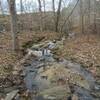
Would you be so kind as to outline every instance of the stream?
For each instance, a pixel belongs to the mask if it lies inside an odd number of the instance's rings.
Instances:
[[[91,96],[91,93],[95,91],[99,91],[100,93],[100,86],[96,84],[95,85],[95,80],[91,73],[86,70],[85,69],[80,66],[82,65],[69,61],[68,61],[64,59],[61,61],[56,61],[53,57],[53,55],[49,55],[49,57],[46,53],[46,55],[42,55],[41,57],[38,57],[34,59],[33,60],[30,66],[26,66],[24,67],[25,77],[24,79],[27,90],[30,90],[28,91],[33,92],[34,90],[38,92],[45,89],[46,88],[48,88],[48,84],[49,84],[47,81],[39,79],[38,74],[38,72],[39,68],[43,67],[43,68],[49,65],[49,64],[53,64],[55,62],[59,64],[63,64],[65,67],[66,68],[70,69],[72,72],[77,73],[78,73],[84,77],[89,83],[90,88],[91,89],[87,90],[79,86],[76,86],[75,84],[74,89],[74,94],[77,94],[79,98],[79,100],[95,100],[92,94]],[[41,96],[35,96],[37,97],[33,97],[30,99],[35,100],[33,99],[40,100],[46,100],[48,99],[43,99],[43,97]],[[66,100],[68,100],[67,98]],[[98,98],[97,100],[99,100]]]
[[[40,48],[38,49],[31,49],[31,53],[34,54],[36,54],[36,56],[32,58],[27,60],[23,65],[23,69],[20,76],[24,77],[23,78],[25,87],[23,88],[26,88],[29,98],[23,99],[20,98],[20,96],[18,96],[13,100],[100,100],[100,84],[96,84],[96,80],[95,79],[91,73],[81,66],[82,65],[65,59],[64,58],[60,60],[55,59],[54,55],[49,49],[49,48],[44,48],[40,49]],[[53,68],[53,70],[57,69],[57,65],[58,67],[59,70],[59,67],[58,65],[62,65],[60,67],[67,71],[66,72],[64,77],[67,77],[67,81],[66,82],[69,84],[65,85],[65,81],[64,82],[62,78],[59,80],[61,80],[64,86],[69,87],[70,93],[71,94],[65,97],[67,98],[61,99],[57,99],[55,94],[56,94],[57,91],[61,91],[62,90],[56,90],[56,86],[57,88],[62,87],[61,84],[59,86],[58,83],[55,85],[51,85],[51,83],[48,78],[47,74],[42,75],[42,74],[39,73],[44,73],[45,71],[49,72],[47,71],[51,68]],[[45,95],[42,94],[45,92],[41,93],[41,92],[49,89],[53,87],[54,89],[55,87],[56,92],[55,92],[51,95],[47,95],[49,92]],[[50,48],[55,47],[55,45],[51,43],[51,46],[49,45]],[[74,95],[78,98],[76,99],[72,99],[74,98],[73,94]],[[58,94],[58,96],[62,94],[64,94],[62,93],[60,94]],[[63,76],[63,73],[60,75]],[[67,95],[67,91],[66,89],[66,93]],[[51,67],[54,66],[56,67]],[[86,83],[81,83],[84,82]],[[13,99],[8,99],[11,100]],[[51,73],[53,73],[52,71]],[[67,72],[67,76],[66,74]]]

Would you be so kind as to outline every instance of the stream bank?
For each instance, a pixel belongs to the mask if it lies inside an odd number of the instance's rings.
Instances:
[[[20,71],[18,76],[21,77],[17,79],[16,79],[18,83],[18,79],[19,79],[19,84],[17,83],[17,85],[14,90],[18,89],[20,91],[14,92],[16,93],[13,99],[8,99],[11,100],[35,100],[33,99],[38,100],[99,100],[100,98],[100,94],[99,96],[100,90],[100,85],[96,84],[96,81],[92,74],[88,71],[84,69],[81,65],[71,61],[65,60],[64,58],[60,59],[61,58],[55,59],[54,55],[55,56],[52,52],[52,49],[55,49],[59,47],[62,48],[63,46],[63,39],[60,41],[53,42],[51,41],[47,41],[43,43],[35,45],[33,45],[33,47],[29,49],[28,50],[28,55],[33,56],[31,55],[35,55],[29,59],[27,59],[23,64],[23,69]],[[8,93],[11,91],[7,92]]]

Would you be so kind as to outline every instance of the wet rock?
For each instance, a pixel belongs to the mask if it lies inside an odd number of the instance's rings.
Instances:
[[[17,94],[19,90],[15,90],[7,94],[7,97],[4,99],[6,100],[10,100],[14,99],[14,98]]]
[[[73,100],[79,100],[78,96],[75,94],[73,94],[72,99]]]
[[[44,67],[46,65],[43,63],[40,64],[35,67],[39,69],[40,69]]]
[[[55,100],[58,99],[54,96],[52,96],[44,95],[44,98],[48,100]]]
[[[48,44],[48,48],[50,49],[54,49],[56,45],[55,46],[55,42],[54,44],[51,40]]]
[[[39,95],[37,96],[36,97],[35,95],[34,100],[46,100],[42,97],[44,96]]]
[[[76,86],[75,87],[75,95],[76,93],[79,98],[79,100],[95,100],[91,94],[90,91],[87,90],[83,88]]]
[[[40,69],[39,67],[38,73],[42,73],[44,70],[44,68],[42,66]]]
[[[91,93],[95,98],[100,98],[100,91],[95,91]]]
[[[29,55],[34,55],[38,57],[41,57],[42,55],[42,51],[40,50],[33,50],[29,49],[27,50]]]
[[[10,87],[4,88],[4,92],[7,93],[8,93],[17,89],[17,86],[14,86]]]
[[[43,56],[52,56],[51,51],[47,49],[44,49],[42,52]]]
[[[49,89],[43,90],[45,91],[40,92],[41,96],[42,94],[43,96],[46,100],[63,100],[63,98],[67,97],[65,98],[69,97],[70,93],[70,89],[66,88],[66,86],[57,86],[53,87]]]
[[[31,66],[31,64],[29,63],[24,63],[23,66],[26,67]]]

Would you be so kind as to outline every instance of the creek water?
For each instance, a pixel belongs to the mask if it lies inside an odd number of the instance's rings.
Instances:
[[[80,66],[82,65],[72,62],[73,61],[68,61],[64,59],[61,61],[56,61],[53,57],[53,55],[49,56],[51,55],[47,56],[49,55],[44,55],[40,57],[38,57],[33,59],[31,64],[28,67],[28,65],[24,67],[25,78],[24,79],[27,90],[29,90],[31,92],[36,91],[38,92],[43,89],[49,86],[46,85],[49,84],[48,82],[43,80],[44,81],[40,82],[40,79],[35,79],[38,78],[38,72],[39,68],[44,67],[46,67],[48,64],[56,62],[60,64],[62,64],[67,68],[71,70],[73,72],[81,74],[89,83],[90,87],[90,90],[87,90],[79,86],[74,86],[75,90],[74,93],[78,95],[80,100],[95,100],[93,96],[91,94],[92,90],[93,92],[96,91],[100,91],[100,86],[95,83],[95,80],[91,73],[83,68],[83,67]],[[35,96],[37,97],[32,97],[32,100],[46,100],[41,96]],[[99,100],[98,98],[97,100]]]

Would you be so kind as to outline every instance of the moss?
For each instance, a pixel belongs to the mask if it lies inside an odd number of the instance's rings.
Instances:
[[[54,100],[63,100],[63,98],[65,98],[66,96],[66,98],[70,96],[71,92],[70,93],[70,89],[66,88],[66,86],[56,86],[54,87],[49,89],[43,90],[45,91],[40,92],[40,96],[41,95],[45,96],[43,97],[47,99],[50,97],[55,97],[56,99]]]

